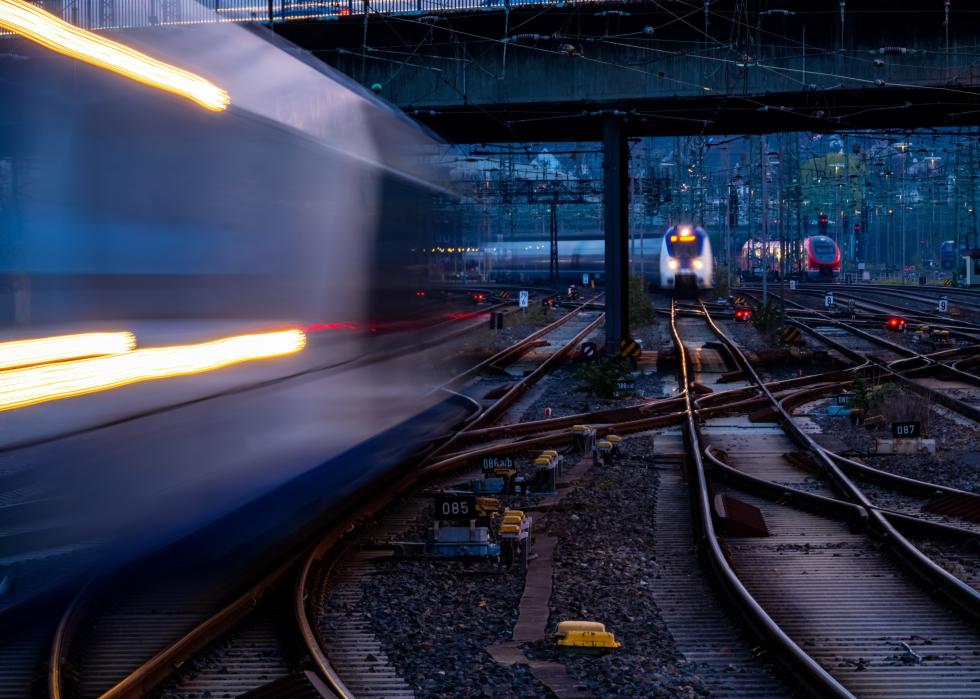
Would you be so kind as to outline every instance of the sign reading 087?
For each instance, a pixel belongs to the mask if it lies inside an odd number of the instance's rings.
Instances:
[[[441,520],[459,520],[466,521],[476,518],[475,496],[471,495],[450,493],[444,493],[435,495],[434,508],[435,518]]]

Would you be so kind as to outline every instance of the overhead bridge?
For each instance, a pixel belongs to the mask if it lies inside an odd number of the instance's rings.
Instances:
[[[456,142],[598,139],[605,116],[619,117],[629,135],[673,135],[977,125],[980,121],[980,74],[975,47],[980,43],[980,14],[966,1],[905,3],[866,0],[786,0],[781,11],[735,0],[664,0],[653,2],[498,3],[494,0],[448,2],[440,11],[398,13],[399,1],[368,3],[369,16],[342,16],[330,21],[283,23],[277,30]]]

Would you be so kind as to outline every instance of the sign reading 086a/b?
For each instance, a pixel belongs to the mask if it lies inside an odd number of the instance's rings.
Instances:
[[[435,518],[441,520],[461,520],[466,521],[476,518],[475,496],[471,495],[446,493],[435,495]]]
[[[497,456],[487,456],[482,458],[482,469],[485,471],[491,471],[498,468],[513,468],[514,464],[513,459],[508,456],[501,457]]]
[[[906,422],[891,422],[892,436],[897,439],[904,438],[917,438],[921,437],[921,423],[917,421],[910,421]]]

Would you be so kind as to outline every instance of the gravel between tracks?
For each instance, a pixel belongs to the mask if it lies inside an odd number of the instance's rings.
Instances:
[[[365,590],[365,612],[372,620],[375,633],[402,676],[415,690],[418,697],[530,697],[551,696],[549,692],[532,677],[526,664],[508,668],[496,663],[484,649],[497,643],[509,640],[523,588],[523,577],[517,573],[482,573],[478,567],[449,562],[420,561],[387,561],[378,564],[378,573],[370,578]]]
[[[605,655],[566,655],[547,642],[535,643],[528,651],[535,657],[560,660],[571,674],[598,696],[639,697],[697,697],[709,695],[693,666],[680,655],[653,599],[652,590],[657,583],[659,565],[652,555],[658,475],[648,462],[654,446],[651,438],[639,437],[625,441],[628,456],[620,457],[613,466],[593,468],[547,517],[544,527],[557,538],[555,585],[550,604],[550,629],[567,618],[603,621],[624,645],[619,651]]]
[[[622,649],[609,655],[564,655],[544,640],[524,646],[529,657],[562,661],[571,675],[598,697],[701,697],[709,695],[694,668],[677,650],[650,592],[657,583],[658,565],[652,554],[658,474],[647,464],[654,445],[648,437],[627,440],[628,454],[611,466],[592,469],[552,510],[536,516],[534,529],[558,537],[549,629],[565,618],[603,620],[624,644]],[[421,697],[545,697],[553,695],[533,677],[526,665],[503,666],[496,663],[485,649],[510,639],[524,585],[523,575],[457,563],[427,560],[382,560],[377,563],[379,574],[369,577],[364,596],[374,632],[401,673]],[[504,498],[506,504],[533,511],[535,498]],[[424,536],[429,515],[422,517],[410,536]]]

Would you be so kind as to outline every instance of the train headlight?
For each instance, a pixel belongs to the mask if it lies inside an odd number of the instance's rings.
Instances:
[[[692,260],[692,265],[695,270],[701,270],[703,267],[703,263],[701,259],[697,258],[696,258]]]
[[[672,259],[668,259],[668,265],[669,269],[673,270],[677,270],[678,268],[678,261],[675,259],[670,258]]]

